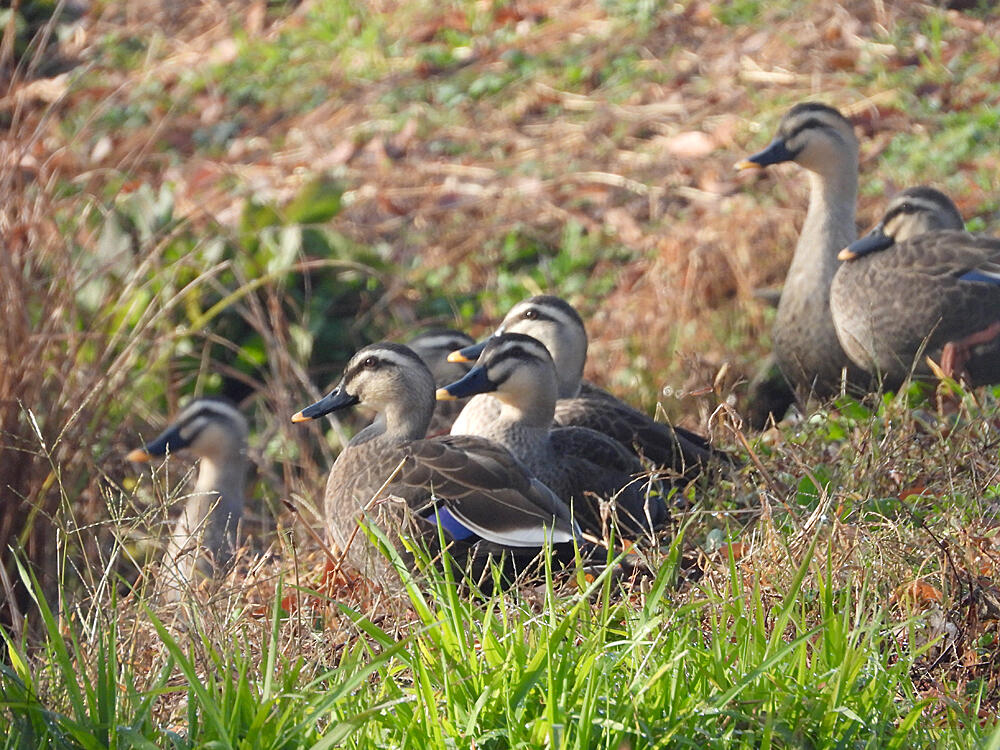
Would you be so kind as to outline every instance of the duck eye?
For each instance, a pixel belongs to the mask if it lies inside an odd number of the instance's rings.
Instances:
[[[903,213],[915,213],[917,209],[914,204],[908,202],[904,202],[900,208]]]
[[[533,309],[527,309],[523,314],[523,318],[530,320],[537,319],[538,317],[538,312]]]
[[[367,369],[374,369],[378,364],[378,359],[373,356],[369,356],[363,361],[362,366]]]

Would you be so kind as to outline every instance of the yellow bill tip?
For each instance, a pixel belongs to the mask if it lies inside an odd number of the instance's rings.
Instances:
[[[843,261],[848,261],[853,260],[858,257],[856,253],[852,251],[848,248],[844,248],[839,252],[838,256],[838,260]]]
[[[302,411],[300,411],[292,415],[291,420],[293,423],[299,423],[309,421],[312,419],[309,417],[304,415]]]
[[[153,458],[145,449],[134,449],[126,457],[127,461],[143,463],[148,462]]]
[[[468,363],[472,361],[463,355],[459,349],[450,353],[447,358],[447,361],[453,363]]]
[[[737,162],[734,166],[736,170],[741,171],[752,169],[760,169],[761,165],[755,162],[751,161],[747,159],[744,159]]]
[[[456,400],[456,397],[449,392],[446,388],[440,388],[436,390],[436,400],[441,401],[447,401]]]

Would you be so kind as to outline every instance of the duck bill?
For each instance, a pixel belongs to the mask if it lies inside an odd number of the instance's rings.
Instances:
[[[740,161],[734,166],[738,170],[742,170],[766,167],[770,165],[794,160],[797,154],[789,150],[783,138],[776,138],[763,150]]]
[[[142,448],[133,450],[126,456],[127,460],[135,462],[149,462],[155,457],[165,455],[168,451],[173,452],[188,446],[190,442],[183,438],[179,426],[175,425],[168,428],[152,441],[148,443]]]
[[[437,390],[436,395],[437,400],[453,400],[482,393],[488,393],[496,390],[497,386],[489,379],[485,368],[478,366],[472,368],[464,377],[454,383]]]
[[[886,249],[894,243],[894,239],[885,233],[883,227],[880,223],[866,235],[852,243],[838,254],[838,260],[845,261],[853,260],[868,254]]]
[[[452,352],[448,356],[447,361],[455,363],[472,363],[476,361],[486,346],[489,340],[488,338],[482,341]]]
[[[355,405],[361,400],[357,397],[348,393],[341,387],[337,387],[323,398],[293,415],[290,421],[297,422],[303,422],[315,419],[326,414]]]

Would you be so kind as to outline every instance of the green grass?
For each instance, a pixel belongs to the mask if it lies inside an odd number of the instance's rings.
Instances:
[[[139,639],[110,614],[125,605],[114,597],[83,622],[66,611],[60,619],[38,600],[44,631],[40,654],[32,655],[5,633],[10,666],[2,666],[0,713],[9,724],[5,747],[221,747],[248,748],[420,746],[611,748],[684,747],[973,747],[981,736],[977,722],[958,707],[921,698],[910,675],[931,644],[902,648],[901,633],[915,633],[921,622],[892,623],[866,575],[836,584],[832,552],[820,532],[800,538],[786,553],[799,562],[781,591],[758,575],[747,576],[733,558],[713,577],[679,595],[676,576],[683,538],[678,534],[654,576],[635,588],[620,589],[609,569],[574,594],[548,574],[529,600],[514,594],[469,599],[456,596],[454,580],[432,570],[419,586],[397,559],[414,621],[403,635],[389,633],[361,612],[341,607],[341,622],[353,631],[333,663],[315,663],[295,653],[295,638],[313,638],[279,607],[284,589],[278,581],[269,613],[254,621],[236,609],[211,636],[208,617],[192,608],[170,627],[140,598],[126,607],[152,624]],[[183,725],[164,724],[156,703],[170,700]],[[139,648],[154,655],[142,672],[129,663]]]
[[[648,574],[631,583],[609,567],[591,581],[580,570],[557,579],[547,565],[540,583],[490,595],[459,595],[449,568],[414,580],[384,537],[374,536],[406,585],[402,600],[378,602],[346,592],[329,599],[286,565],[268,583],[229,577],[211,597],[193,591],[167,607],[150,585],[98,587],[67,570],[65,591],[91,591],[88,597],[66,596],[60,611],[51,611],[29,569],[17,567],[38,608],[21,624],[41,635],[30,640],[3,632],[8,654],[0,669],[0,720],[7,722],[7,747],[323,747],[420,746],[615,748],[679,747],[954,748],[986,746],[992,723],[980,721],[992,699],[988,676],[964,680],[946,645],[950,637],[924,607],[909,608],[891,588],[914,577],[938,585],[952,603],[977,595],[954,565],[964,565],[963,532],[977,539],[997,488],[997,475],[972,476],[961,466],[902,501],[890,487],[917,482],[931,463],[954,451],[974,462],[997,454],[987,424],[972,420],[947,437],[923,433],[903,395],[872,408],[844,400],[837,410],[783,430],[788,445],[777,449],[762,440],[751,446],[771,476],[745,472],[698,494],[666,546],[639,552]],[[988,664],[996,632],[988,628],[959,647]],[[748,491],[784,497],[746,518]],[[940,542],[952,548],[946,558],[931,551]],[[297,552],[286,546],[280,556],[291,561]]]

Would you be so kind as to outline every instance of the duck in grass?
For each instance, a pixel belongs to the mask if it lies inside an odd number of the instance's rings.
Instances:
[[[858,143],[852,124],[836,109],[820,103],[807,102],[794,105],[780,120],[775,137],[765,149],[737,163],[737,169],[762,168],[779,163],[794,162],[806,170],[810,185],[809,207],[780,296],[773,332],[773,347],[777,363],[803,404],[811,395],[826,399],[839,393],[845,371],[847,385],[852,391],[867,392],[872,384],[871,377],[853,362],[841,346],[830,310],[831,285],[838,266],[837,253],[856,238],[855,211],[858,183]]]
[[[303,422],[362,403],[379,414],[374,422],[357,434],[341,452],[330,471],[325,494],[325,514],[331,537],[353,565],[373,580],[385,581],[393,577],[388,563],[356,528],[362,519],[377,525],[394,544],[404,537],[418,540],[433,552],[439,550],[439,533],[443,536],[453,559],[478,577],[489,559],[503,560],[518,571],[536,558],[545,545],[552,544],[560,557],[571,556],[580,531],[567,506],[503,447],[485,438],[459,434],[425,438],[435,407],[435,381],[425,362],[407,346],[382,342],[362,348],[350,359],[339,385],[324,398],[294,415],[292,421]],[[401,556],[413,561],[403,544],[396,544]]]
[[[464,422],[475,434],[494,440],[505,447],[572,508],[585,530],[599,536],[607,535],[607,504],[610,500],[611,513],[628,534],[651,534],[669,518],[662,492],[650,491],[650,484],[637,457],[614,439],[587,427],[574,426],[552,427],[558,393],[556,369],[549,351],[540,341],[523,334],[507,332],[489,338],[473,368],[461,379],[436,391],[439,401],[491,393],[499,404],[497,418],[474,425],[469,419]]]
[[[538,295],[518,303],[506,315],[494,335],[521,333],[540,341],[550,353],[556,372],[558,398],[555,405],[554,424],[561,427],[577,426],[592,429],[611,437],[636,455],[655,466],[689,478],[695,477],[713,462],[731,463],[728,455],[711,447],[705,438],[685,429],[656,421],[620,400],[609,392],[583,379],[588,346],[588,337],[581,317],[573,306],[557,296]],[[489,395],[474,396],[456,421],[452,431],[476,435],[499,414],[500,403]],[[489,342],[486,340],[451,354],[452,360],[474,362]]]
[[[197,480],[170,535],[166,558],[182,581],[189,580],[196,568],[206,572],[227,567],[237,546],[237,530],[244,508],[248,465],[247,450],[248,426],[242,414],[227,400],[199,397],[187,405],[164,431],[141,448],[132,451],[126,456],[129,461],[146,463],[158,457],[185,450],[200,458]]]
[[[963,232],[964,222],[953,202],[940,191],[926,187],[906,189],[891,200],[882,219],[868,234],[847,246],[840,254],[842,264],[832,283],[831,313],[844,349],[857,364],[882,380],[885,387],[896,390],[910,375],[926,378],[932,375],[924,356],[939,362],[944,375],[976,386],[1000,382],[1000,239]]]

